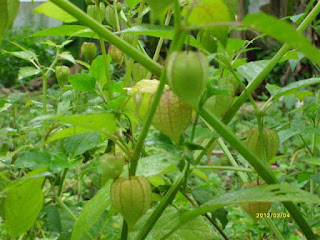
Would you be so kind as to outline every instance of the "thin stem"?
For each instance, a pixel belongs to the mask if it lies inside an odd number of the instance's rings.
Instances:
[[[128,236],[128,226],[125,220],[123,220],[122,229],[121,236],[121,240],[127,240]]]
[[[105,67],[105,73],[107,81],[108,91],[108,99],[110,102],[113,98],[112,81],[109,70],[110,70],[110,65],[107,56],[107,54],[104,42],[102,37],[100,37],[100,45],[102,53],[104,59]],[[103,94],[104,96],[104,93]]]
[[[124,88],[128,87],[130,85],[131,75],[135,58],[130,58],[128,64],[124,78]],[[143,17],[142,16],[145,5],[145,0],[141,0],[140,3],[137,19],[137,25],[141,25]],[[139,40],[139,35],[137,34],[138,35],[134,35],[134,39],[132,45],[133,48],[136,48]],[[125,92],[124,90],[123,93]]]
[[[229,240],[228,236],[223,232],[223,231],[213,220],[206,212],[205,214],[202,215],[205,216],[218,231],[222,236],[225,240]],[[199,206],[196,201],[193,200],[189,195],[182,191],[180,191],[185,197],[194,207],[198,207]]]
[[[231,171],[242,172],[254,173],[255,171],[253,169],[241,167],[235,166],[212,166],[210,165],[206,166],[200,165],[198,165],[194,167],[190,167],[193,169],[208,170]]]
[[[114,45],[126,54],[134,59],[141,64],[150,71],[157,76],[160,76],[162,67],[147,56],[136,49],[129,44],[124,40],[120,38],[114,34],[102,25],[86,14],[72,3],[66,0],[49,0],[67,12],[74,17],[79,20],[79,22],[83,24],[91,29],[107,41]]]
[[[164,41],[164,39],[165,38],[161,37],[160,38],[157,45],[153,58],[154,61],[157,61],[159,57],[160,52]],[[166,26],[169,25],[172,14],[172,10],[170,9],[169,9],[166,17],[164,25]],[[150,72],[149,71],[146,77],[146,79],[150,79],[152,77],[152,73]]]
[[[267,66],[256,76],[254,80],[253,79],[247,87],[247,90],[251,93],[256,89],[277,64],[279,61],[290,48],[288,44],[284,44],[274,57],[270,60]],[[247,99],[247,95],[243,92],[240,96],[230,108],[227,112],[223,118],[223,122],[227,124],[227,122],[228,124],[246,100]],[[306,29],[312,22],[317,16],[320,11],[320,2],[318,2],[314,8],[312,10],[307,16],[297,29],[297,32],[300,33],[304,32]]]
[[[117,0],[114,0],[113,3],[113,5],[115,13],[116,23],[116,27],[117,31],[120,31],[121,30],[120,25],[118,12],[117,7]]]
[[[227,147],[224,142],[221,138],[218,138],[218,143],[225,154],[233,167],[239,168],[239,166],[235,160]],[[237,173],[242,181],[244,183],[248,181],[248,179],[247,175],[242,172],[238,171]]]
[[[67,173],[69,169],[67,168],[65,169],[64,170],[62,176],[60,180],[60,183],[58,191],[58,197],[61,195],[62,191],[65,178]]]
[[[268,224],[270,228],[273,232],[278,240],[285,240],[280,232],[273,221],[271,219],[265,218],[266,223]]]
[[[131,176],[134,176],[137,168],[138,161],[144,142],[144,141],[147,136],[149,129],[151,125],[154,114],[158,105],[165,86],[166,79],[165,75],[165,70],[164,68],[160,78],[160,82],[150,109],[148,113],[144,124],[142,130],[140,134],[133,153],[131,159],[129,172]]]

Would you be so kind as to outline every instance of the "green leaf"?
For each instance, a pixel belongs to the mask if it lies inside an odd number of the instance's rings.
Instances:
[[[46,142],[46,144],[50,143],[51,142],[56,141],[56,140],[68,137],[79,134],[87,132],[89,132],[92,130],[78,127],[71,127],[69,128],[63,129],[51,136],[50,136]]]
[[[49,166],[51,161],[51,157],[49,153],[44,151],[31,150],[26,152],[25,152],[17,158],[17,159],[14,166],[16,169],[21,168],[35,169],[38,168],[46,166]]]
[[[73,22],[77,21],[77,19],[72,16],[68,13],[50,1],[48,1],[35,8],[33,12],[35,13],[42,14],[46,15],[47,16],[58,20],[66,23]]]
[[[268,60],[262,60],[258,61],[255,61],[244,64],[237,68],[237,72],[246,79],[249,83],[259,75],[263,69],[267,66],[270,61]]]
[[[141,24],[141,25],[130,27],[132,28],[125,29],[121,31],[117,32],[117,34],[134,34],[150,36],[155,37],[161,37],[163,38],[172,40],[174,36],[174,28],[170,26],[159,25],[149,24]],[[204,49],[201,43],[197,41],[194,37],[190,35],[186,37],[185,44],[188,44],[194,47],[196,47],[200,49]]]
[[[137,175],[142,175],[148,177],[163,174],[170,172],[178,171],[177,165],[182,158],[180,155],[175,154],[167,152],[168,153],[163,153],[155,154],[151,156],[144,158],[139,159],[139,163],[137,171]]]
[[[100,221],[103,214],[111,205],[110,194],[110,187],[111,183],[110,181],[102,187],[96,194],[93,198],[86,203],[73,229],[72,234],[71,240],[77,240],[88,239],[87,235],[93,227],[96,224]],[[96,232],[103,230],[102,228],[100,229],[95,229]],[[104,222],[109,219],[103,219]],[[104,226],[102,223],[100,226]]]
[[[92,113],[90,114],[82,115],[62,116],[52,115],[54,116],[49,115],[36,118],[35,121],[48,119],[60,121],[71,124],[75,126],[80,128],[85,129],[89,132],[89,131],[94,132],[99,132],[103,134],[108,135],[114,133],[115,130],[117,125],[116,126],[116,121],[114,115],[110,113]]]
[[[126,4],[132,9],[141,1],[139,0],[125,0]]]
[[[94,133],[84,133],[76,135],[66,138],[63,142],[63,147],[67,153],[71,154],[74,158],[75,157],[82,154],[88,150],[89,150],[97,146],[100,142],[100,135],[97,133],[92,132]]]
[[[173,2],[172,0],[146,0],[146,1],[149,6],[151,10],[152,18],[153,21],[157,19],[160,15],[164,13],[167,9]]]
[[[102,87],[105,85],[106,81],[106,77],[105,64],[104,57],[101,55],[94,59],[90,67],[89,71],[91,76],[95,78],[96,82],[98,82]],[[107,58],[110,65],[111,59],[110,55],[107,55]]]
[[[68,80],[70,83],[76,90],[81,91],[93,91],[95,88],[96,79],[94,78],[88,74],[76,74],[74,75],[70,75],[68,79]]]
[[[17,15],[19,8],[20,1],[18,0],[0,0],[0,10],[1,8],[0,15],[0,44],[6,30],[8,30],[12,25]]]
[[[258,31],[266,34],[282,42],[286,43],[291,47],[296,49],[300,51],[307,57],[311,60],[320,65],[320,53],[318,49],[312,45],[310,41],[301,34],[297,32],[293,26],[286,22],[273,17],[263,13],[259,13],[257,14],[251,14],[246,16],[242,23],[245,26]]]
[[[36,61],[36,54],[29,50],[21,51],[11,52],[5,51],[7,50],[2,50],[2,54],[9,54],[16,57],[27,61],[32,63],[32,61],[33,63],[35,59]]]
[[[276,99],[280,97],[285,95],[289,95],[295,93],[295,91],[301,88],[302,88],[320,83],[320,78],[309,78],[311,79],[300,80],[296,82],[291,83],[275,92],[272,96]]]
[[[296,135],[301,133],[304,130],[300,128],[288,128],[290,129],[286,129],[278,132],[279,140],[280,140],[280,144],[281,144],[290,138]]]
[[[43,207],[44,197],[42,190],[42,185],[44,181],[45,177],[38,178],[32,178],[25,180],[16,180],[22,182],[22,184],[16,185],[8,191],[8,194],[5,200],[4,207],[5,205],[5,223],[6,233],[10,236],[14,238],[19,236],[24,233],[32,227],[35,223]],[[44,172],[47,168],[40,168],[42,169],[37,169],[24,176],[29,177]]]
[[[19,80],[24,78],[36,75],[40,73],[40,70],[35,68],[36,67],[20,67],[19,72],[18,78]]]
[[[212,225],[201,216],[197,216],[189,222],[180,228],[171,236],[164,239],[169,240],[193,240],[197,239],[216,240],[221,239],[213,229]],[[151,231],[146,239],[149,240],[162,239],[166,234],[172,230],[173,226],[179,223],[180,219],[183,214],[178,210],[173,207],[167,207]],[[146,214],[139,220],[134,229],[129,235],[135,235],[142,228],[142,224],[147,220],[151,213],[150,211]]]
[[[93,37],[94,32],[85,26],[77,25],[61,25],[61,26],[49,28],[47,28],[43,30],[33,34],[28,37],[34,37],[53,36],[77,36],[86,37],[90,38]],[[97,38],[98,38],[98,36],[94,37]]]
[[[74,64],[75,63],[75,59],[74,58],[70,52],[64,52],[59,54],[59,59],[61,59],[69,61]]]
[[[210,212],[219,208],[226,206],[248,202],[279,202],[286,201],[301,202],[319,204],[320,200],[317,196],[305,191],[299,189],[294,186],[287,184],[275,184],[271,185],[263,185],[242,189],[238,191],[226,193],[207,202],[196,209],[187,212],[182,215],[180,221],[166,237],[167,237],[178,229],[185,224],[195,218],[205,213]]]
[[[310,158],[309,158],[301,159],[309,164],[319,165],[320,167],[320,158],[316,157],[312,157]]]

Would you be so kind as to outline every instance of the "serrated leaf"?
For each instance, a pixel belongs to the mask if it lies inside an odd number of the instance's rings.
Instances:
[[[262,13],[257,14],[250,14],[246,16],[242,23],[243,25],[255,30],[260,31],[258,32],[264,33],[280,41],[286,43],[291,47],[296,49],[300,51],[307,57],[311,60],[320,65],[320,52],[317,48],[312,45],[310,41],[301,34],[297,32],[293,26],[286,22],[278,19],[269,15]]]
[[[66,138],[63,142],[63,147],[65,151],[75,157],[82,154],[88,150],[89,150],[97,146],[100,142],[100,135],[97,133],[84,133],[76,135]]]
[[[68,23],[77,21],[77,19],[50,1],[49,1],[40,5],[33,10],[34,13],[43,14],[47,16],[58,20],[64,22]]]

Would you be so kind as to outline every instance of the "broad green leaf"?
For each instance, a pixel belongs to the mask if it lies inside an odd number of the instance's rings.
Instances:
[[[292,59],[299,59],[298,54],[296,50],[291,50],[287,52],[286,53],[279,61],[279,63]]]
[[[170,26],[159,25],[149,24],[142,24],[138,26],[134,26],[130,28],[117,32],[117,34],[132,34],[145,35],[155,37],[161,37],[163,38],[172,40],[174,36],[174,28]],[[197,41],[194,37],[189,35],[186,39],[184,43],[198,48],[203,50],[203,48],[202,44]]]
[[[95,78],[94,78],[88,74],[76,74],[74,75],[70,75],[68,79],[68,80],[70,83],[76,90],[81,91],[93,91],[95,88],[96,81]]]
[[[273,94],[273,97],[276,99],[280,97],[285,95],[289,95],[293,93],[297,90],[301,88],[302,88],[320,83],[320,78],[309,78],[311,79],[300,80],[296,82],[291,83],[280,89]]]
[[[17,159],[14,166],[16,169],[19,168],[23,168],[34,169],[46,166],[49,166],[51,161],[51,155],[47,152],[43,151],[31,150],[26,152],[25,152],[17,158]]]
[[[98,56],[98,57],[94,59],[90,67],[89,71],[91,76],[95,78],[96,82],[98,82],[103,88],[104,84],[105,86],[106,80],[105,61],[103,56]],[[110,64],[111,61],[111,59],[110,55],[107,55],[107,60]]]
[[[47,16],[58,20],[66,23],[73,22],[77,21],[77,19],[72,16],[50,1],[48,1],[35,8],[33,12],[35,13],[42,14],[46,15]]]
[[[50,143],[59,139],[65,138],[68,137],[79,134],[92,131],[89,129],[87,129],[79,127],[69,127],[71,128],[67,128],[60,130],[61,131],[55,133],[54,135],[50,136],[46,142],[46,144]]]
[[[246,79],[249,83],[259,75],[264,68],[268,65],[269,61],[270,60],[262,60],[258,61],[255,61],[247,63],[237,68],[237,72]]]
[[[152,19],[155,20],[162,14],[167,10],[167,8],[174,2],[171,0],[146,0],[146,1],[149,6],[151,10]]]
[[[34,120],[44,120],[48,119],[60,121],[70,124],[80,128],[85,129],[89,132],[89,131],[94,132],[99,132],[106,135],[112,134],[115,130],[117,125],[116,126],[116,121],[114,115],[110,113],[89,113],[91,114],[82,115],[62,116],[54,115],[50,115],[38,117]]]
[[[18,78],[21,79],[32,76],[36,75],[40,73],[40,70],[34,67],[22,67],[19,69],[19,73]]]
[[[61,59],[69,61],[74,64],[75,63],[75,59],[74,58],[70,52],[64,52],[60,54],[59,55],[59,59]]]
[[[206,240],[216,240],[221,239],[214,230],[212,226],[205,218],[201,216],[197,216],[189,222],[177,230],[174,234],[167,238],[164,239],[168,240],[193,240],[197,239]],[[181,212],[173,207],[167,207],[157,222],[148,235],[146,239],[147,240],[163,239],[166,234],[171,231],[174,226],[179,223],[181,216],[183,216]],[[151,213],[150,211],[140,219],[131,233],[129,233],[129,236],[136,236],[137,232],[142,228],[142,224],[147,220]],[[133,237],[129,239],[134,239]]]
[[[18,12],[19,8],[20,1],[18,0],[0,0],[0,10],[1,8],[0,15],[0,44],[6,30],[8,30],[12,25]]]
[[[284,142],[290,138],[296,135],[301,133],[304,130],[300,128],[288,128],[290,129],[286,129],[278,132],[279,140],[280,140],[280,144]]]
[[[174,154],[168,152],[166,153],[154,154],[154,155],[144,158],[139,159],[139,163],[137,171],[137,175],[142,175],[148,177],[163,174],[170,172],[178,171],[177,165],[182,158],[180,155]]]
[[[33,52],[28,50],[24,51],[19,51],[11,52],[4,50],[2,50],[2,54],[9,54],[21,59],[31,62],[31,63],[35,61],[33,60],[36,60],[36,56]]]
[[[125,0],[126,4],[132,9],[141,1],[139,0]]]
[[[302,160],[306,162],[309,164],[319,165],[320,167],[320,158],[314,157],[310,157],[312,158],[306,158]]]
[[[85,26],[77,25],[61,25],[61,26],[49,28],[47,28],[43,30],[33,34],[28,37],[34,37],[53,36],[77,36],[86,37],[90,38],[93,37],[94,33],[93,31]],[[98,38],[98,36],[95,37]]]
[[[91,230],[94,226],[96,224],[100,221],[103,214],[111,205],[110,194],[110,187],[111,183],[110,181],[103,186],[96,194],[93,198],[86,203],[73,229],[72,234],[71,240],[84,240],[89,239],[87,235]],[[104,229],[95,229],[95,231],[101,231]],[[104,219],[105,221],[109,219]],[[103,228],[103,223],[102,226]]]
[[[179,229],[185,224],[197,217],[205,213],[210,212],[219,208],[226,206],[248,202],[282,202],[284,201],[301,202],[319,204],[320,202],[320,198],[317,196],[308,192],[301,190],[294,186],[287,184],[276,184],[272,185],[262,185],[254,187],[242,189],[237,191],[227,193],[213,199],[207,202],[196,209],[187,212],[182,215],[180,219],[180,222],[176,223],[176,227],[172,226],[173,230],[166,237],[170,236],[173,233],[178,229]]]
[[[251,14],[246,16],[242,23],[245,26],[258,31],[266,34],[282,42],[286,43],[291,47],[302,52],[308,58],[318,64],[320,64],[320,52],[317,48],[312,45],[310,41],[301,34],[297,32],[293,26],[286,22],[280,20],[276,18],[263,13],[259,13],[257,14]]]
[[[27,180],[22,181],[22,184],[17,185],[9,190],[4,204],[5,208],[5,223],[6,233],[10,236],[14,238],[19,236],[24,233],[32,227],[35,223],[43,207],[44,199],[44,195],[42,191],[42,185],[45,178],[41,177],[42,178],[31,178]],[[42,168],[41,169],[37,169],[24,176],[29,177],[43,172],[47,169]],[[16,180],[20,182],[22,180]]]
[[[71,154],[74,158],[75,157],[82,154],[88,150],[89,150],[97,146],[100,142],[100,135],[97,133],[91,132],[93,133],[84,133],[76,135],[66,138],[63,142],[63,147],[67,153]]]

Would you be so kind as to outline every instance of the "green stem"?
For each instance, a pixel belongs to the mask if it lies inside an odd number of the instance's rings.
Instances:
[[[49,0],[67,12],[74,17],[79,20],[79,22],[83,24],[91,29],[107,41],[114,45],[126,54],[134,59],[141,64],[150,71],[157,76],[160,76],[162,67],[147,56],[136,49],[129,44],[125,41],[117,36],[107,29],[102,25],[86,14],[80,9],[70,2],[66,0]]]
[[[197,165],[199,166],[191,167],[191,169],[209,170],[219,170],[223,171],[223,170],[228,171],[245,172],[252,173],[256,172],[252,169],[242,167],[232,166],[213,166],[209,165],[207,166]],[[245,180],[244,178],[243,180]]]
[[[160,78],[160,82],[150,109],[148,113],[144,124],[142,130],[140,134],[133,153],[130,161],[130,165],[129,174],[134,177],[136,171],[138,162],[145,138],[147,137],[148,132],[151,125],[154,114],[159,103],[166,83],[165,69],[164,68]]]
[[[275,184],[279,182],[268,166],[256,156],[245,146],[243,142],[239,140],[235,134],[227,128],[227,126],[220,121],[216,116],[210,113],[203,108],[200,112],[201,117],[213,127],[216,131],[219,134],[233,146],[251,165],[261,177],[263,179],[269,184]],[[290,213],[303,232],[307,239],[315,239],[315,235],[303,216],[301,214],[298,208],[291,202],[283,202],[284,205]]]
[[[153,58],[154,61],[157,61],[159,57],[160,52],[164,41],[164,39],[165,38],[161,37],[158,42]],[[166,17],[164,25],[166,26],[169,25],[172,14],[172,11],[173,10],[169,9]],[[147,72],[149,73],[147,74],[146,79],[150,79],[152,77],[152,73],[151,72]]]
[[[269,226],[270,228],[273,232],[278,240],[285,240],[280,232],[273,221],[271,219],[265,218],[265,220]]]
[[[125,220],[123,220],[122,229],[121,236],[121,240],[127,240],[128,236],[128,226]]]
[[[100,37],[100,45],[102,53],[104,59],[105,67],[105,73],[107,82],[108,90],[108,99],[110,102],[113,98],[112,84],[112,80],[110,74],[110,65],[108,61],[107,54],[104,42],[102,37]],[[101,90],[102,94],[104,94],[103,91],[102,92]]]
[[[237,167],[238,168],[239,166],[235,160],[227,147],[221,138],[218,138],[218,143],[220,146],[222,150],[225,154],[233,167]],[[244,183],[248,181],[248,179],[247,175],[242,172],[237,172],[238,175],[242,181]]]
[[[184,173],[181,173],[179,177],[176,181],[170,188],[165,195],[151,215],[145,223],[135,238],[135,240],[141,240],[145,239],[150,231],[161,215],[165,209],[172,201],[183,183],[184,177]]]
[[[124,88],[128,87],[130,85],[131,75],[135,58],[130,57],[126,71],[126,73],[124,77]],[[145,0],[141,0],[140,3],[138,14],[138,16],[137,25],[141,25],[143,17],[142,16],[145,4]],[[138,44],[139,39],[139,35],[137,34],[138,35],[134,35],[134,39],[132,45],[133,48],[136,48]]]
[[[258,75],[255,79],[251,81],[247,88],[247,89],[251,94],[256,89],[277,64],[279,61],[290,48],[288,44],[284,44],[274,57],[272,58],[268,64]],[[228,111],[223,118],[223,122],[225,123],[229,123],[236,113],[246,100],[248,96],[244,93],[243,92],[240,96],[231,107]],[[318,2],[314,8],[312,10],[307,16],[297,29],[298,34],[299,33],[303,33],[306,29],[312,22],[317,16],[320,11],[320,2]]]
[[[117,7],[117,0],[114,0],[113,3],[113,5],[115,13],[116,23],[116,27],[117,31],[120,31],[121,30],[120,25],[118,12]]]

